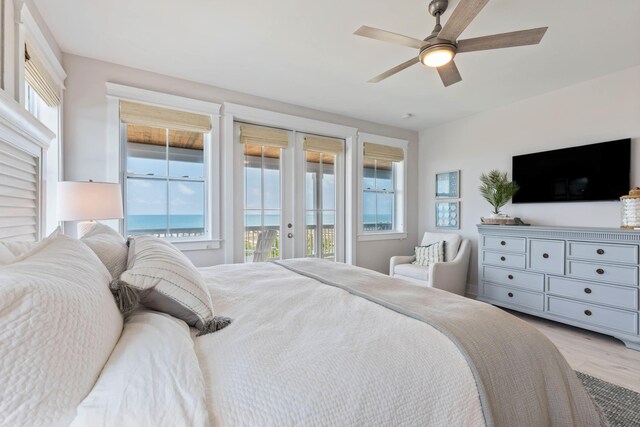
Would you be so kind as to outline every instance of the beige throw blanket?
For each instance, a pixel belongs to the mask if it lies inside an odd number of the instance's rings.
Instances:
[[[452,341],[467,360],[475,379],[487,426],[592,426],[607,425],[603,417],[566,361],[556,348],[547,338],[524,322],[490,305],[465,298],[436,289],[404,285],[398,287],[398,280],[366,269],[309,258],[278,261],[277,264],[292,271],[338,288],[435,327]]]

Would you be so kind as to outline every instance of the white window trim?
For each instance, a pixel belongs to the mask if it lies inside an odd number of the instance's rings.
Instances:
[[[357,218],[358,230],[357,241],[393,240],[407,239],[407,181],[408,177],[407,168],[407,161],[408,141],[399,139],[366,133],[358,132],[358,139],[357,174],[358,210]],[[395,213],[396,221],[400,221],[395,230],[370,232],[365,232],[363,224],[364,201],[362,181],[363,181],[364,147],[365,142],[389,146],[403,149],[404,155],[404,160],[396,168],[395,199]],[[399,174],[401,179],[397,179]]]
[[[217,249],[221,247],[220,229],[221,221],[220,186],[222,175],[220,165],[220,114],[221,104],[173,95],[107,82],[106,87],[108,102],[108,140],[114,142],[109,144],[110,149],[107,157],[108,171],[118,171],[117,176],[106,177],[112,181],[116,181],[123,185],[125,181],[125,171],[120,131],[119,102],[123,100],[154,105],[206,115],[210,117],[213,129],[205,137],[209,139],[208,162],[206,177],[208,193],[206,200],[209,235],[205,239],[191,240],[171,240],[173,244],[183,251],[211,249]],[[124,231],[124,220],[120,220],[120,232]],[[119,166],[115,167],[108,166],[114,163]]]
[[[350,199],[355,187],[356,171],[354,167],[355,159],[355,148],[357,144],[357,128],[330,123],[231,103],[224,103],[222,134],[224,153],[224,194],[225,206],[224,210],[225,222],[225,263],[233,263],[235,259],[234,239],[241,228],[234,222],[234,215],[237,208],[236,204],[242,202],[242,198],[234,196],[234,165],[237,164],[234,157],[234,121],[240,121],[294,131],[294,138],[296,132],[327,136],[345,140],[344,169],[344,184],[335,190],[345,192],[336,196],[344,204],[343,209],[345,218],[343,232],[344,242],[341,246],[342,254],[336,254],[336,260],[350,264],[354,264],[356,259],[356,250],[355,203]]]
[[[15,76],[14,83],[15,96],[19,104],[26,108],[25,89],[25,43],[28,41],[35,55],[41,60],[44,67],[54,81],[58,88],[60,99],[58,107],[58,120],[57,133],[48,141],[50,142],[56,137],[58,146],[57,159],[58,174],[56,181],[52,183],[47,177],[47,161],[51,158],[47,148],[43,152],[40,159],[41,167],[41,186],[40,191],[42,223],[42,231],[52,227],[61,222],[52,220],[53,224],[48,223],[46,209],[49,204],[55,209],[56,200],[46,204],[48,191],[57,187],[57,183],[61,180],[64,174],[63,164],[63,136],[64,100],[65,80],[67,75],[63,67],[37,23],[26,3],[14,0],[15,41],[18,45],[14,45],[14,72]]]

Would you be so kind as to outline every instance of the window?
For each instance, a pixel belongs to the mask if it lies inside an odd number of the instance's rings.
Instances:
[[[45,193],[45,227],[44,234],[49,234],[59,225],[56,212],[57,196],[57,184],[61,175],[61,149],[60,142],[62,89],[60,84],[56,83],[47,69],[52,67],[47,67],[43,59],[44,55],[37,54],[38,50],[29,43],[25,43],[24,79],[24,106],[32,115],[53,132],[55,136],[46,152],[44,169],[46,185]]]
[[[209,232],[207,162],[211,129],[211,120],[209,116],[125,101],[120,101],[121,135],[124,142],[124,153],[125,234],[149,234],[175,240],[202,240],[210,238]]]
[[[406,204],[405,189],[406,174],[405,169],[405,162],[407,143],[408,142],[374,135],[360,134],[360,147],[362,155],[360,165],[360,186],[361,190],[360,209],[360,225],[359,240],[372,240],[378,238],[406,238],[405,221]]]

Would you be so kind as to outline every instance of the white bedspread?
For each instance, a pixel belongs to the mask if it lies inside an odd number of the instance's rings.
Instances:
[[[185,322],[165,314],[144,310],[131,313],[126,322],[121,337],[93,389],[80,405],[72,427],[116,426],[120,427],[135,426],[186,426],[201,427],[209,425],[203,379],[198,363],[189,329]]]
[[[350,425],[484,425],[483,416],[474,379],[466,361],[451,341],[432,327],[330,286],[326,286],[269,263],[248,267],[241,265],[223,265],[201,270],[215,299],[217,313],[234,318],[233,323],[221,331],[195,339],[195,346],[206,386],[206,395],[211,424],[223,426]]]

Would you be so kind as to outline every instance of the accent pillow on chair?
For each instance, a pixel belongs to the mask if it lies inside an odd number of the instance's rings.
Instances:
[[[416,246],[415,249],[416,260],[411,263],[413,264],[423,266],[428,266],[437,262],[443,262],[445,257],[445,241],[440,241],[426,246]]]
[[[116,231],[107,225],[100,223],[96,223],[80,240],[92,249],[105,266],[111,275],[113,279],[118,279],[127,266],[128,248],[125,239]]]
[[[154,310],[166,313],[183,320],[200,331],[198,335],[214,332],[225,327],[230,323],[231,319],[224,317],[215,316],[211,297],[201,275],[191,262],[183,253],[170,243],[161,239],[150,236],[138,236],[129,238],[129,252],[127,269],[120,277],[120,281],[124,283],[138,292],[140,303]]]
[[[441,241],[445,241],[444,257],[443,261],[448,262],[453,261],[455,258],[461,245],[462,239],[460,235],[452,233],[436,233],[426,232],[423,237],[421,244],[421,246],[428,246],[434,243]]]

